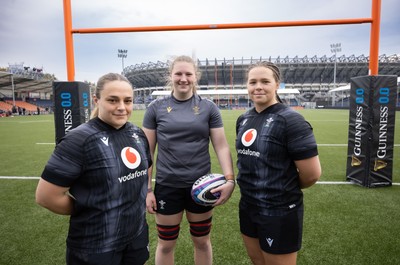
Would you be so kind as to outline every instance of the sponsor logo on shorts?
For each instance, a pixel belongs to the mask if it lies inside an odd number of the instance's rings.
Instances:
[[[269,246],[272,247],[272,246],[274,239],[268,238],[266,238],[266,240]]]
[[[159,201],[160,207],[160,209],[163,210],[166,208],[164,207],[166,204],[166,202],[162,200]]]

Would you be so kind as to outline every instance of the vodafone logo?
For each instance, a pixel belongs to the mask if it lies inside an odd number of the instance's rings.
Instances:
[[[255,140],[257,136],[257,132],[256,129],[249,129],[243,133],[241,140],[243,145],[247,147],[251,145],[252,145]]]
[[[130,147],[124,147],[121,152],[121,156],[122,160],[126,166],[130,169],[134,169],[138,167],[139,166],[141,162],[141,158],[138,152],[134,148]]]

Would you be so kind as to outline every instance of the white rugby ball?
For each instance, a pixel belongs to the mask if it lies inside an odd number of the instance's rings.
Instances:
[[[209,206],[213,204],[219,199],[220,193],[211,193],[211,190],[227,182],[226,181],[225,176],[221,174],[209,173],[199,178],[192,186],[191,195],[194,201],[198,204],[205,206]]]

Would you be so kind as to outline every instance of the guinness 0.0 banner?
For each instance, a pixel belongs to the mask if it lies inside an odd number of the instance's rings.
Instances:
[[[346,179],[360,185],[367,187],[391,186],[392,182],[393,160],[394,133],[395,121],[395,110],[397,87],[397,76],[364,76],[351,79],[350,104],[348,147],[347,166]]]
[[[55,81],[53,84],[54,106],[55,131],[56,133],[56,143],[58,143],[61,138],[71,130],[79,125],[88,121],[90,117],[90,89],[88,83],[78,82],[61,82]]]

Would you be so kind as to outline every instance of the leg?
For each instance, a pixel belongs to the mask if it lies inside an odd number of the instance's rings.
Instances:
[[[263,251],[264,261],[265,259],[265,264],[272,265],[296,265],[297,257],[297,252],[295,252],[287,254],[273,254],[267,253]]]
[[[243,234],[242,235],[243,241],[248,255],[254,265],[261,265],[268,264],[270,263],[266,263],[264,258],[263,253],[267,254],[261,250],[259,242],[259,239],[257,238],[250,237]]]
[[[156,222],[158,226],[158,232],[159,234],[155,257],[155,265],[174,265],[174,251],[177,239],[179,232],[179,225],[182,219],[183,213],[184,212],[180,212],[180,213],[172,215],[166,215],[156,214]]]
[[[212,214],[212,210],[205,213],[197,214],[189,212],[185,212],[190,225],[191,232],[192,238],[191,236],[194,246],[194,260],[196,265],[211,265],[213,258],[212,247],[210,237],[211,222]]]
[[[271,254],[264,251],[260,248],[259,239],[257,238],[253,238],[246,236],[242,234],[242,236],[246,249],[247,253],[251,260],[254,265],[296,265],[297,257],[297,252],[286,254]]]

